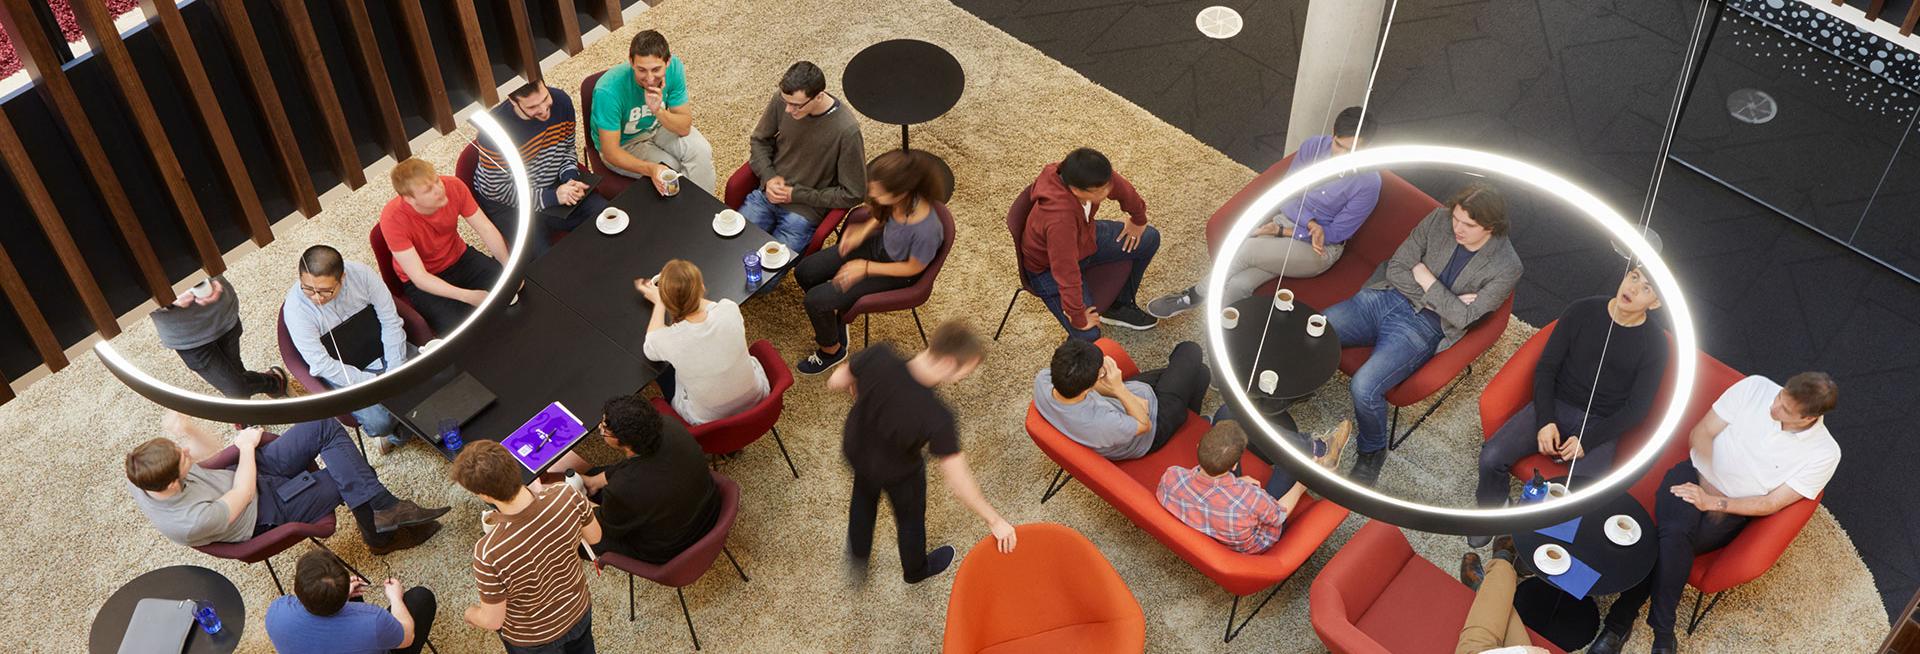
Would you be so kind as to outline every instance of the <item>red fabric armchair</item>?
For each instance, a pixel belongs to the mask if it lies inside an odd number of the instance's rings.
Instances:
[[[1316,277],[1288,279],[1287,284],[1306,304],[1323,309],[1354,295],[1382,262],[1388,260],[1417,224],[1440,203],[1390,171],[1381,171],[1382,185],[1376,208],[1356,234],[1349,240],[1342,256],[1329,270]],[[1216,253],[1234,219],[1261,193],[1277,184],[1288,171],[1295,156],[1291,154],[1258,176],[1213,214],[1207,225],[1209,252]],[[1271,293],[1277,286],[1277,281],[1260,286],[1259,293]]]
[[[1014,291],[994,336],[997,341],[1021,292],[1033,294],[1021,265],[1020,252],[1024,230],[1033,204],[1031,196],[1032,186],[1028,185],[1016,198],[1009,210],[1006,220],[1007,227],[1013,239],[1014,269],[1021,284]],[[1083,272],[1082,282],[1091,292],[1094,301],[1092,306],[1103,312],[1112,305],[1125,283],[1131,268],[1131,262],[1117,261],[1093,267]]]
[[[1397,526],[1371,520],[1343,545],[1312,582],[1309,597],[1310,622],[1321,641],[1333,654],[1448,654],[1453,652],[1475,593],[1450,574],[1415,554]],[[1529,632],[1534,645],[1556,654],[1562,651],[1537,633]]]
[[[703,451],[710,454],[724,454],[738,451],[767,434],[772,434],[794,477],[799,478],[796,468],[778,433],[776,424],[784,409],[784,393],[792,386],[794,378],[785,361],[768,340],[758,340],[749,347],[749,352],[761,365],[768,378],[770,394],[758,403],[737,414],[698,425],[687,425],[689,432],[701,446]],[[684,419],[675,412],[667,398],[655,397],[652,403],[660,413],[686,424]]]
[[[1280,540],[1267,551],[1256,555],[1237,552],[1183,523],[1160,504],[1155,493],[1162,474],[1171,466],[1189,467],[1197,465],[1197,443],[1211,424],[1200,416],[1190,415],[1187,422],[1160,451],[1139,459],[1114,462],[1073,441],[1050,424],[1031,404],[1026,421],[1027,432],[1038,447],[1061,467],[1042,499],[1043,503],[1073,479],[1077,479],[1145,531],[1234,596],[1224,640],[1231,641],[1276,593],[1283,584],[1324,542],[1348,515],[1348,509],[1310,496],[1302,497],[1287,518]],[[1124,350],[1109,338],[1096,343],[1119,364],[1124,377],[1132,377],[1140,371]],[[1239,598],[1269,587],[1273,587],[1238,627],[1234,626]],[[1263,480],[1270,475],[1270,467],[1249,452],[1242,457],[1242,473]]]
[[[629,574],[629,620],[634,621],[634,578],[638,577],[675,588],[695,649],[701,649],[684,596],[684,588],[701,578],[720,555],[725,554],[744,583],[750,581],[724,544],[735,521],[739,505],[739,487],[733,480],[717,472],[710,472],[721,496],[721,507],[715,525],[705,536],[665,564],[649,564],[620,554],[609,552],[600,554],[596,567],[609,566]]]
[[[761,181],[752,171],[749,165],[743,164],[726,181],[723,197],[725,205],[736,210],[743,206],[746,196],[760,187]],[[821,250],[828,236],[839,232],[849,210],[842,208],[828,210],[816,227],[813,236],[801,256],[808,255]]]
[[[598,152],[599,145],[597,131],[593,126],[591,117],[594,87],[605,71],[591,73],[583,79],[576,104],[579,108],[576,120],[581,127],[584,138],[584,161],[587,171],[602,175],[603,179],[596,187],[596,192],[610,200],[626,189],[634,180],[614,171],[608,167]]]
[[[1384,398],[1394,407],[1389,429],[1389,449],[1396,449],[1429,417],[1444,403],[1472,371],[1473,363],[1499,340],[1510,320],[1513,299],[1510,295],[1501,306],[1470,327],[1456,343],[1432,357],[1409,377],[1388,391]],[[1341,371],[1351,376],[1363,365],[1372,351],[1371,347],[1342,348],[1340,366]],[[1402,434],[1397,428],[1400,409],[1421,402],[1437,391],[1442,393]]]
[[[1013,553],[1001,555],[991,534],[974,545],[954,577],[947,614],[943,651],[947,654],[1090,652],[1116,653],[1144,651],[1145,624],[1142,609],[1123,580],[1097,548],[1085,536],[1065,526],[1046,522],[1016,526],[1019,544]]]
[[[863,348],[870,339],[870,314],[906,309],[911,313],[924,345],[928,341],[916,309],[929,300],[935,283],[954,245],[956,234],[955,221],[946,204],[935,202],[932,209],[943,227],[943,240],[934,258],[922,272],[914,283],[904,288],[875,292],[858,298],[850,308],[840,314],[842,321],[849,325],[857,317],[866,317],[863,327]],[[870,219],[867,208],[863,206],[850,211],[845,221],[848,226],[863,223]]]
[[[337,524],[334,515],[328,515],[311,523],[291,523],[279,525],[246,541],[234,543],[213,543],[192,548],[205,554],[219,558],[240,561],[244,563],[265,563],[280,595],[287,594],[271,562],[272,557],[307,539],[332,554],[320,539],[331,537],[335,533]],[[205,469],[227,469],[237,465],[239,454],[237,447],[230,446],[213,456],[196,464]],[[262,446],[277,438],[277,433],[263,433],[260,442]],[[308,471],[319,471],[318,465],[309,465]]]

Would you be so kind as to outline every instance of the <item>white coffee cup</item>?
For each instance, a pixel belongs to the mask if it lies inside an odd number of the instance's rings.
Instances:
[[[1565,484],[1554,482],[1548,484],[1548,489],[1547,494],[1549,499],[1562,499],[1569,493],[1569,489]]]
[[[1260,373],[1258,377],[1258,387],[1264,393],[1270,394],[1274,393],[1277,388],[1278,376],[1276,372],[1272,370],[1265,370]]]
[[[1276,310],[1283,311],[1291,311],[1294,307],[1295,293],[1289,289],[1281,288],[1276,291],[1274,306]]]
[[[744,220],[744,215],[734,209],[725,209],[717,214],[720,223],[724,226],[730,228],[740,225]]]
[[[194,297],[200,299],[204,299],[213,293],[212,280],[209,278],[189,288],[189,293]]]
[[[1325,316],[1321,314],[1315,314],[1307,320],[1306,330],[1309,335],[1315,337],[1321,336],[1326,332],[1327,320]]]
[[[1239,311],[1233,307],[1228,307],[1223,309],[1221,315],[1223,324],[1226,329],[1233,329],[1237,326],[1240,315]]]

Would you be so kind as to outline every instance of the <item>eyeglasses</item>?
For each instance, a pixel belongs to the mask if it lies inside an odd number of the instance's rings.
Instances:
[[[301,285],[301,290],[306,296],[317,298],[330,298],[336,295],[340,291],[338,286],[324,289]]]

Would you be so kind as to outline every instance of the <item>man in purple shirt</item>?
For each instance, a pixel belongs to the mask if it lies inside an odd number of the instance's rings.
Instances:
[[[1259,226],[1232,259],[1222,302],[1231,303],[1251,296],[1258,287],[1277,277],[1314,277],[1328,270],[1343,253],[1345,242],[1353,236],[1376,207],[1382,180],[1376,171],[1350,172],[1317,184],[1300,195],[1286,199],[1270,222]],[[1309,138],[1300,145],[1289,168],[1289,174],[1314,163],[1352,151],[1372,135],[1372,124],[1362,124],[1362,107],[1348,107],[1335,120],[1333,134]],[[1201,302],[1201,283],[1196,283],[1188,289],[1150,301],[1144,309],[1156,318],[1167,319],[1184,312]]]

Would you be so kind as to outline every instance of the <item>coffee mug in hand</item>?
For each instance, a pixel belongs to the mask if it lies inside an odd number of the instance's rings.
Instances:
[[[1293,311],[1295,295],[1290,289],[1281,288],[1276,293],[1274,303],[1274,307],[1280,311]]]
[[[1222,310],[1222,318],[1223,324],[1226,329],[1233,329],[1237,326],[1240,314],[1236,308],[1228,307]]]
[[[1311,336],[1316,337],[1322,336],[1325,332],[1327,324],[1327,320],[1325,316],[1321,314],[1315,314],[1308,319],[1306,329],[1307,333]]]
[[[670,196],[676,195],[680,189],[680,174],[670,168],[663,168],[659,174],[659,179],[663,187],[665,187],[665,195]]]

